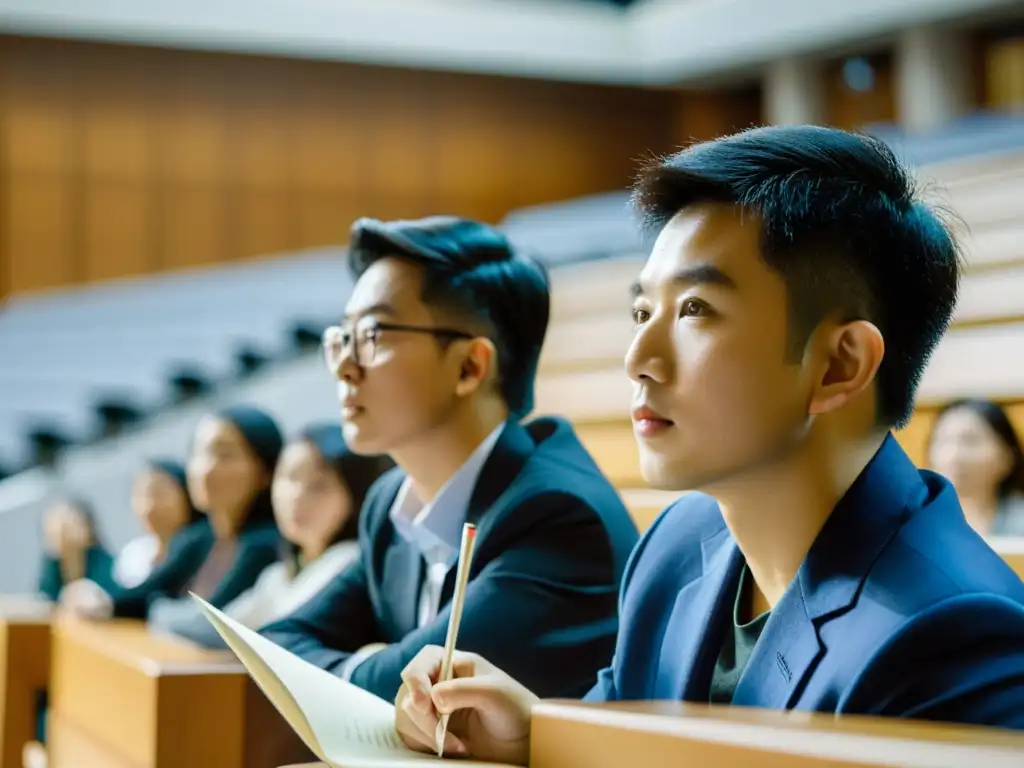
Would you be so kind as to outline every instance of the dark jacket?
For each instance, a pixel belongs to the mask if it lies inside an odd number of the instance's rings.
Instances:
[[[468,520],[477,524],[477,538],[458,642],[459,649],[480,653],[543,696],[580,696],[589,688],[596,673],[611,657],[617,624],[616,608],[619,584],[628,555],[638,537],[635,525],[613,487],[598,469],[567,422],[559,419],[539,419],[525,426],[509,421],[482,469],[469,503]],[[319,667],[334,671],[360,647],[379,642],[389,646],[362,662],[353,672],[351,682],[385,699],[393,699],[401,683],[400,672],[419,650],[429,644],[444,645],[455,575],[452,567],[445,581],[438,616],[426,626],[417,628],[417,608],[425,566],[420,552],[397,533],[389,513],[405,475],[393,469],[374,486],[363,509],[360,535],[361,559],[298,612],[261,630],[265,636]]]

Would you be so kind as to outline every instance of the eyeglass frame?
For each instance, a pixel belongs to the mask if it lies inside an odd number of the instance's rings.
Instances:
[[[342,338],[337,361],[333,363],[327,352],[327,338],[329,333],[338,332],[343,338],[346,331],[346,326],[340,325],[333,325],[326,328],[323,332],[321,338],[321,353],[327,366],[335,374],[347,347],[352,349],[352,361],[359,367],[371,364],[375,356],[380,333],[384,331],[391,331],[426,334],[439,338],[447,338],[455,340],[471,340],[480,336],[465,331],[441,327],[429,327],[385,322],[373,321],[372,329],[376,337],[372,340],[373,346],[373,353],[368,361],[364,362],[360,360],[359,344],[356,340],[356,329],[358,322],[349,324],[350,339],[346,344]]]

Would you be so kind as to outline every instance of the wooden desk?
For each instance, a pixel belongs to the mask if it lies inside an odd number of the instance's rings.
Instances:
[[[81,768],[87,764],[113,768],[173,768],[213,766],[220,768],[262,768],[280,764],[279,754],[268,748],[268,739],[276,738],[287,727],[230,653],[205,651],[180,641],[152,636],[142,623],[119,621],[93,623],[61,618],[54,622],[52,636],[52,668],[47,746],[50,768]]]
[[[995,551],[999,554],[1021,578],[1024,579],[1024,537],[994,537],[990,539],[990,543]]]
[[[984,766],[988,768],[1020,768],[1024,763],[1024,735],[1005,730],[950,726],[885,719],[784,712],[666,702],[595,704],[553,701],[540,703],[533,711],[530,767],[535,768],[618,768],[637,764],[649,768],[676,768],[683,765],[723,768],[856,768],[899,765],[905,768],[951,768],[955,766]]]
[[[50,654],[50,636],[49,621],[51,605],[39,597],[0,596],[0,766],[21,766],[21,749],[25,743],[35,739],[37,694],[46,688],[49,680]]]

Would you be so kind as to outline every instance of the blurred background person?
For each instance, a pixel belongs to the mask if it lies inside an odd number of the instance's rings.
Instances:
[[[319,424],[305,429],[285,446],[275,472],[272,487],[273,510],[282,537],[281,560],[265,568],[253,587],[226,606],[223,611],[250,628],[257,628],[287,615],[304,604],[353,562],[359,554],[357,539],[360,511],[368,490],[381,474],[394,465],[387,457],[363,456],[353,453],[345,443],[341,427],[336,424]],[[209,647],[224,647],[222,639],[198,610],[189,620],[180,617],[174,628],[178,635]]]
[[[101,587],[109,590],[116,589],[113,579],[113,560],[109,552],[100,540],[92,507],[81,499],[69,498],[57,502],[46,512],[43,522],[44,554],[37,590],[51,600],[56,601],[65,585],[86,578]]]
[[[934,470],[948,478],[953,484],[970,525],[983,536],[1002,535],[1024,536],[1024,454],[1019,436],[1003,408],[993,401],[982,399],[959,399],[946,405],[937,415],[929,442],[929,463]]]
[[[220,609],[254,584],[263,569],[276,560],[280,541],[270,501],[270,481],[284,441],[276,422],[262,410],[246,406],[233,406],[203,418],[196,429],[186,468],[188,492],[195,506],[206,515],[206,521],[192,530],[144,582],[133,588],[108,592],[92,581],[79,581],[65,588],[60,601],[66,610],[91,618],[115,616],[151,619],[160,630],[173,632],[176,621],[187,618],[191,600],[181,597],[191,591]]]
[[[116,556],[113,567],[113,578],[118,586],[129,589],[142,584],[165,559],[172,541],[179,532],[191,525],[204,520],[202,514],[192,503],[187,490],[185,469],[180,463],[165,459],[150,460],[134,479],[131,496],[131,506],[145,532],[127,543]]]

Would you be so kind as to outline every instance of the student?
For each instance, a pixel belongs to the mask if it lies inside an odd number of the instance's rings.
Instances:
[[[127,543],[115,557],[113,569],[114,580],[120,587],[133,588],[144,582],[158,565],[164,561],[172,541],[177,534],[204,518],[192,503],[187,491],[185,468],[169,459],[150,460],[134,480],[131,497],[132,508],[146,532]]]
[[[938,413],[929,442],[930,466],[952,482],[969,523],[983,536],[1013,535],[1024,536],[1024,451],[1012,424],[1002,407],[988,400],[962,399],[948,404]]]
[[[697,489],[668,508],[638,543],[624,581],[618,641],[588,700],[669,699],[1024,727],[1024,584],[968,525],[951,485],[938,475],[917,470],[889,432],[909,419],[916,385],[954,310],[960,258],[950,233],[932,211],[914,197],[910,175],[882,142],[836,130],[806,126],[761,128],[695,146],[646,169],[635,188],[636,205],[660,234],[633,290],[634,335],[625,363],[634,385],[633,418],[644,479],[662,489]],[[459,653],[456,680],[433,687],[440,651],[431,647],[406,668],[397,708],[397,727],[408,745],[430,752],[438,711],[458,710],[449,727],[451,753],[526,764],[530,710],[537,693],[501,670],[503,662]]]
[[[85,580],[66,587],[60,603],[73,612],[91,618],[117,617],[146,618],[156,622],[156,627],[172,632],[176,620],[186,621],[194,601],[187,597],[189,590],[205,598],[220,609],[251,587],[264,568],[276,560],[280,538],[274,523],[268,486],[283,443],[279,428],[269,415],[251,406],[233,406],[199,420],[186,468],[189,495],[207,519],[176,536],[163,563],[141,584],[134,588],[106,591]]]
[[[264,635],[312,663],[386,699],[393,699],[401,683],[400,672],[422,647],[444,641],[463,524],[476,523],[478,532],[460,634],[461,646],[496,658],[546,695],[581,695],[611,652],[615,637],[618,584],[637,533],[625,507],[564,420],[547,418],[519,424],[532,407],[534,378],[548,320],[550,291],[541,266],[513,252],[502,234],[487,225],[445,216],[411,222],[360,221],[354,226],[349,255],[357,280],[341,326],[327,330],[324,339],[328,367],[337,380],[346,442],[358,453],[389,454],[398,466],[370,490],[360,522],[361,559],[295,614],[262,630]]]
[[[64,585],[80,579],[90,579],[111,589],[114,585],[112,571],[113,561],[108,551],[103,545],[97,532],[94,514],[90,506],[81,499],[66,499],[56,503],[46,512],[43,523],[44,554],[38,582],[38,591],[52,601],[57,601]]]
[[[359,513],[369,486],[392,464],[384,458],[360,456],[350,451],[345,443],[341,427],[335,424],[322,424],[307,428],[285,446],[276,468],[271,490],[275,519],[283,536],[280,560],[265,569],[252,587],[226,606],[223,611],[244,625],[256,629],[301,607],[355,561],[360,551],[356,538]],[[201,613],[191,622],[178,622],[176,634],[208,647],[225,647],[218,633]]]

